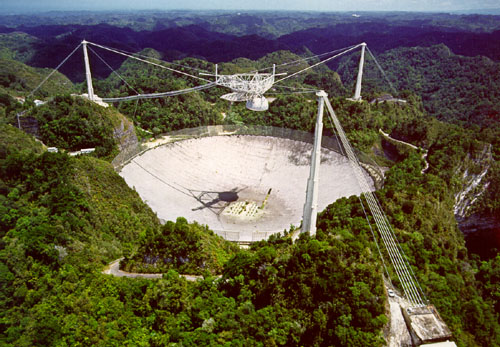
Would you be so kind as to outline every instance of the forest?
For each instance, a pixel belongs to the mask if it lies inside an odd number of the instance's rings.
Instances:
[[[139,140],[171,131],[203,125],[252,124],[285,127],[312,132],[316,107],[313,94],[277,94],[268,111],[257,113],[219,99],[226,91],[214,88],[177,97],[117,103],[106,109],[70,93],[86,91],[82,82],[57,73],[34,96],[48,101],[39,107],[29,99],[22,105],[16,97],[29,94],[50,71],[26,65],[31,56],[50,53],[22,53],[8,41],[1,41],[3,49],[0,63],[0,287],[0,341],[7,346],[125,345],[348,346],[385,346],[384,331],[389,320],[382,264],[368,223],[359,197],[340,198],[319,214],[316,238],[305,234],[292,243],[289,230],[243,249],[218,237],[206,227],[181,218],[163,223],[114,170],[110,163],[121,147],[115,132],[125,117],[134,123]],[[441,44],[437,46],[387,49],[378,58],[406,104],[382,102],[351,103],[345,96],[351,96],[353,75],[348,72],[359,56],[348,57],[337,64],[337,72],[323,66],[287,83],[289,88],[314,88],[326,90],[352,145],[388,169],[383,188],[375,192],[429,301],[438,309],[459,346],[500,346],[500,257],[492,243],[488,253],[477,254],[469,250],[454,215],[455,194],[463,187],[458,169],[491,145],[492,159],[486,178],[489,184],[472,211],[487,216],[500,216],[500,137],[498,95],[498,58],[464,56]],[[194,86],[198,83],[165,70],[155,70],[128,59],[113,66],[129,87],[110,71],[94,80],[97,95],[118,96],[134,94],[130,87],[142,93],[164,91]],[[224,73],[247,71],[296,60],[302,52],[282,50],[260,56],[227,58],[219,67]],[[459,22],[455,28],[479,35],[493,35],[497,28],[487,15],[466,25],[466,17],[436,17],[425,18],[433,28]],[[164,273],[161,279],[121,278],[101,273],[108,263],[122,257],[123,270]],[[363,98],[368,101],[389,91],[368,59]],[[424,174],[421,153],[389,144],[379,133],[379,129],[426,149],[429,168]],[[17,129],[17,113],[36,119],[40,127],[39,140]],[[212,72],[214,63],[205,57],[187,55],[175,63]],[[61,33],[59,27],[41,29],[36,22],[30,26],[17,19],[27,30],[39,31],[37,40],[52,40]],[[140,52],[149,59],[179,57],[151,46]],[[129,30],[128,16],[115,17],[132,36],[147,30],[148,21]],[[87,147],[98,148],[92,155],[71,157],[66,152]],[[276,31],[264,39],[293,32],[264,17]],[[229,33],[217,33],[221,39],[246,33],[239,22]],[[395,18],[389,26],[412,25],[410,14]],[[189,281],[178,274],[200,275],[199,281]],[[331,123],[325,122],[325,135],[335,135]],[[58,146],[60,153],[48,153],[46,146]],[[481,171],[480,165],[470,165],[468,172]],[[9,18],[1,17],[0,24],[8,25]],[[398,287],[393,271],[389,270],[392,280]],[[278,42],[268,50],[283,47]],[[248,45],[248,38],[236,44]],[[61,18],[59,25],[70,25]],[[301,24],[300,31],[312,24]]]

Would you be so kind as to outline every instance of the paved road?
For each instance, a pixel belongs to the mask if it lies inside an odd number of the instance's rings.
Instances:
[[[132,273],[123,271],[119,269],[120,261],[124,258],[120,258],[110,263],[101,273],[106,274],[112,275],[118,277],[141,278],[155,279],[156,278],[162,278],[163,274],[153,273],[147,274],[149,273]],[[179,275],[190,281],[196,281],[203,278],[203,276],[197,275]]]
[[[429,167],[429,164],[426,159],[428,154],[428,151],[425,149],[421,148],[409,143],[399,140],[392,138],[389,134],[385,133],[382,129],[379,129],[379,132],[385,137],[391,140],[408,146],[416,150],[420,150],[419,149],[423,151],[422,158],[423,159],[425,163],[425,168],[421,171],[422,175]]]

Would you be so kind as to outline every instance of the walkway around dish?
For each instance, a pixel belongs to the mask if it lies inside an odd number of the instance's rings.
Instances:
[[[118,277],[141,278],[153,279],[162,278],[163,274],[153,273],[132,273],[123,271],[119,269],[120,261],[124,258],[120,258],[110,263],[101,273],[106,274],[112,275]],[[185,275],[180,274],[180,276],[185,278],[186,280],[194,282],[204,277],[200,275]]]

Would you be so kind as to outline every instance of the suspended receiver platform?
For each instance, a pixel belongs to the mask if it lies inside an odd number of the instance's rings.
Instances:
[[[246,107],[251,110],[256,111],[266,111],[269,106],[267,99],[263,96],[273,85],[275,81],[275,76],[278,76],[275,72],[275,66],[273,66],[273,73],[260,73],[257,71],[250,73],[245,73],[229,75],[222,75],[218,74],[218,69],[216,64],[215,76],[215,83],[218,85],[229,88],[233,91],[220,97],[220,98],[233,102],[241,102],[246,101]]]

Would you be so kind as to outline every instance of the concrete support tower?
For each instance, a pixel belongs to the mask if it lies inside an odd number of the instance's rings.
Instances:
[[[318,198],[319,178],[319,174],[321,154],[322,130],[323,126],[324,100],[328,95],[324,91],[320,91],[316,94],[318,97],[318,111],[315,129],[314,146],[312,151],[310,169],[310,175],[307,183],[306,200],[304,206],[301,233],[308,232],[313,236],[316,234],[316,229]]]
[[[361,89],[362,77],[363,73],[364,59],[366,43],[363,42],[361,45],[361,55],[360,59],[358,72],[355,90],[355,93],[352,100],[357,101],[361,100]]]
[[[87,43],[89,43],[85,40],[83,40],[82,43],[84,55],[85,66],[86,76],[88,91],[88,96],[89,100],[94,101],[94,92],[92,82],[90,67],[87,49]]]

